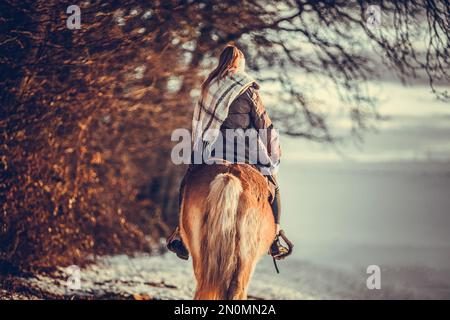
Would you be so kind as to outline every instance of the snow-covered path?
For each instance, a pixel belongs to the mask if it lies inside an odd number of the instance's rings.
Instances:
[[[446,271],[427,268],[413,268],[409,267],[383,268],[382,290],[369,290],[366,286],[367,275],[365,268],[346,270],[292,257],[279,263],[281,274],[276,274],[269,256],[262,258],[258,264],[250,284],[248,292],[250,299],[415,299],[448,299],[448,288],[442,280],[448,276]],[[18,279],[24,291],[33,293],[23,298],[110,299],[193,299],[195,284],[191,262],[178,259],[174,254],[168,253],[160,255],[151,255],[141,254],[131,257],[124,255],[109,256],[97,258],[95,262],[79,269],[80,289],[70,289],[67,284],[77,284],[73,280],[76,275],[71,267],[59,269],[50,275],[38,275],[32,278]],[[411,284],[411,278],[416,279],[416,285]],[[13,295],[9,298],[22,299]],[[21,294],[20,289],[16,294]],[[2,294],[0,289],[0,299]]]
[[[195,281],[192,269],[191,260],[187,262],[179,259],[173,254],[165,254],[157,256],[141,255],[134,257],[121,255],[99,258],[95,263],[80,269],[80,289],[74,291],[68,287],[68,283],[77,284],[68,280],[77,277],[73,267],[59,269],[57,276],[39,276],[26,280],[28,284],[43,291],[60,296],[89,296],[94,297],[115,294],[119,296],[141,296],[154,299],[192,299],[195,286]],[[264,270],[271,266],[267,264],[263,270],[256,271],[249,287],[249,298],[264,299],[314,299],[314,297],[288,287],[282,282],[276,279],[277,275],[274,270]],[[263,260],[271,261],[267,258]]]

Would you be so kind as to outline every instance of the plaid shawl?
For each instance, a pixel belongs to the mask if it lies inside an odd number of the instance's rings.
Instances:
[[[198,150],[205,142],[210,151],[211,146],[216,140],[219,135],[221,125],[228,116],[229,108],[232,102],[249,87],[256,81],[245,72],[238,72],[233,74],[229,74],[220,80],[216,78],[210,84],[205,96],[200,98],[194,109],[193,122],[192,120],[194,150]]]

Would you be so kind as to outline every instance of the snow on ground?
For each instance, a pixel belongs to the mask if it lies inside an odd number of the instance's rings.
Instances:
[[[45,276],[41,275],[25,280],[29,285],[54,295],[81,297],[85,296],[98,297],[114,294],[118,296],[144,296],[154,299],[192,299],[195,287],[195,281],[191,261],[182,261],[172,254],[164,254],[159,256],[141,255],[130,257],[123,255],[111,256],[100,258],[94,263],[85,267],[80,270],[80,290],[72,290],[68,288],[68,280],[74,278],[73,268],[59,268],[59,276]],[[249,288],[249,298],[258,299],[314,299],[315,297],[305,294],[295,289],[287,287],[284,283],[277,281],[275,270],[257,270],[254,275]]]
[[[258,263],[248,290],[249,299],[444,299],[448,299],[449,288],[443,279],[447,279],[448,274],[446,270],[408,267],[383,268],[382,290],[369,290],[366,285],[367,274],[365,268],[347,270],[319,263],[291,257],[279,263],[281,273],[277,274],[274,269],[271,258],[266,256]],[[124,255],[109,256],[98,258],[92,263],[80,269],[80,288],[76,290],[68,288],[68,283],[77,283],[68,281],[76,276],[71,267],[60,268],[55,273],[20,279],[22,287],[26,288],[26,292],[38,293],[28,298],[102,299],[193,299],[195,284],[191,260],[185,261],[177,258],[174,254],[168,253],[160,255],[141,254],[131,257]],[[413,285],[410,279],[415,279]],[[13,299],[21,297],[9,297]]]

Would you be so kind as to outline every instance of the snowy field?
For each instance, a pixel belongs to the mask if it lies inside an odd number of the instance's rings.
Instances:
[[[248,291],[250,299],[450,299],[450,212],[450,169],[448,165],[396,164],[371,164],[285,163],[280,173],[283,212],[282,225],[288,236],[295,244],[294,255],[279,263],[281,274],[276,274],[270,256],[265,256],[258,264]],[[153,256],[145,255],[130,257],[123,255],[99,258],[92,264],[80,269],[80,290],[70,290],[67,286],[68,269],[61,269],[57,274],[22,280],[25,285],[51,296],[70,298],[192,299],[195,283],[191,263],[179,259],[171,253]],[[381,268],[381,290],[369,290],[366,285],[367,266],[376,264]]]
[[[69,268],[61,268],[59,272],[51,276],[38,276],[34,278],[23,280],[30,286],[53,295],[75,298],[92,297],[128,297],[152,299],[192,299],[194,291],[195,282],[192,271],[191,263],[183,261],[170,254],[165,254],[160,256],[153,256],[143,255],[131,258],[124,255],[100,258],[96,263],[81,269],[80,276],[80,289],[70,289],[67,281],[72,273]],[[249,299],[317,299],[358,298],[358,293],[366,290],[363,283],[359,284],[344,273],[334,271],[298,261],[284,262],[280,263],[281,274],[276,274],[270,258],[266,257],[259,264],[249,287]],[[363,298],[371,298],[369,295]],[[331,278],[333,283],[329,283]],[[374,299],[378,295],[373,295]]]
[[[159,256],[141,255],[134,257],[122,255],[99,258],[96,263],[80,269],[80,289],[70,289],[74,282],[68,281],[74,274],[71,268],[60,268],[58,272],[52,276],[39,276],[29,279],[24,279],[25,283],[35,288],[54,295],[78,298],[110,296],[121,297],[143,297],[149,299],[192,299],[195,287],[195,282],[190,259],[188,262],[178,259],[175,255],[167,253]],[[250,299],[314,299],[318,297],[303,293],[298,290],[289,287],[282,277],[278,284],[275,272],[270,264],[262,264],[264,265],[255,275],[249,290]],[[271,263],[268,257],[264,260]]]
[[[194,293],[195,283],[192,271],[191,262],[182,261],[171,254],[164,254],[159,256],[140,255],[132,258],[123,255],[100,258],[96,263],[81,269],[80,276],[80,290],[70,289],[67,281],[72,273],[69,268],[61,268],[59,272],[51,276],[39,276],[29,279],[24,279],[24,283],[42,292],[73,299],[85,298],[142,299],[192,299]],[[249,288],[249,299],[396,299],[439,298],[439,295],[421,294],[408,287],[406,279],[402,286],[387,284],[383,284],[382,290],[368,290],[365,285],[365,270],[361,270],[359,277],[350,272],[340,271],[322,266],[294,259],[280,263],[281,274],[276,274],[270,258],[265,256],[257,267]],[[421,277],[426,276],[426,270],[416,270],[410,267],[407,276],[420,276],[415,281],[424,281]],[[434,286],[441,286],[442,294],[446,292],[442,284],[438,282],[438,275],[434,274],[435,278]],[[387,270],[394,275],[399,275],[406,270]]]

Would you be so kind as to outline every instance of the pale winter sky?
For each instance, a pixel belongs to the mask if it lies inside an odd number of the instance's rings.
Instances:
[[[369,84],[372,91],[376,91],[380,100],[378,107],[382,115],[387,116],[388,120],[378,122],[377,127],[378,132],[367,132],[364,136],[364,144],[359,147],[350,142],[345,145],[339,145],[340,155],[331,147],[299,139],[295,139],[288,137],[282,137],[283,151],[284,160],[335,161],[349,160],[365,162],[394,161],[450,161],[450,105],[437,99],[426,84],[419,84],[408,86],[404,86],[399,83],[386,81]],[[349,119],[336,118],[332,123],[337,129],[349,127]],[[329,99],[330,95],[323,95],[322,99]],[[324,101],[325,104],[332,104],[332,101]]]
[[[393,72],[382,63],[382,56],[378,53],[374,52],[368,39],[367,48],[361,47],[377,66],[377,73],[368,84],[368,92],[379,100],[378,109],[382,116],[387,116],[388,120],[376,123],[377,133],[367,131],[364,135],[364,142],[363,146],[357,146],[349,141],[344,145],[339,145],[340,155],[332,147],[296,138],[282,137],[283,156],[284,160],[329,161],[340,161],[344,159],[362,162],[401,161],[444,161],[450,163],[450,103],[438,100],[429,87],[427,76],[421,71],[416,79],[408,79],[409,85],[403,85]],[[350,129],[350,118],[342,113],[343,109],[329,79],[323,79],[298,73],[298,70],[292,70],[296,82],[315,100],[311,102],[326,114],[330,115],[331,125],[338,133]],[[264,102],[270,111],[271,107],[277,105],[276,94],[272,99],[267,93],[281,89],[263,84],[260,91]],[[413,41],[414,46],[419,53],[425,51],[428,37],[424,26]],[[443,91],[450,92],[450,83],[444,83],[440,82],[437,88]],[[383,15],[382,28],[390,28],[390,18]],[[301,51],[306,52],[311,49],[311,45],[304,43]],[[363,36],[361,30],[351,30],[357,35]],[[286,41],[297,41],[297,39],[286,39]]]

